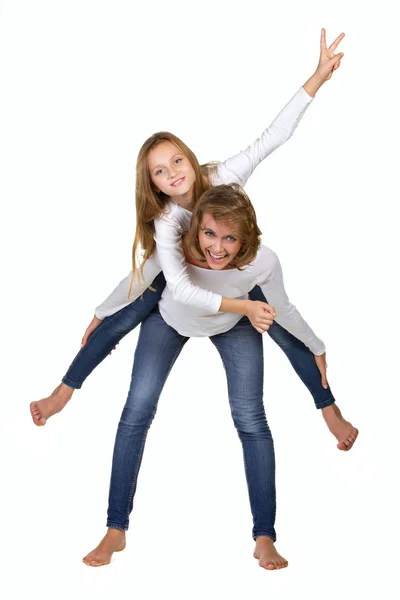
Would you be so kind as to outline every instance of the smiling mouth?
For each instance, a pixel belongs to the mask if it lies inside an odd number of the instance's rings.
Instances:
[[[185,179],[185,177],[182,177],[171,184],[172,187],[176,187],[180,185]]]
[[[227,254],[222,255],[224,256],[220,256],[212,254],[210,250],[207,250],[207,253],[211,260],[214,264],[218,264],[222,263],[224,259],[229,255]]]

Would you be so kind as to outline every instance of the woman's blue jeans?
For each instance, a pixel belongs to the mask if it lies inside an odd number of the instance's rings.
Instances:
[[[253,538],[263,535],[276,539],[274,526],[276,509],[275,494],[275,463],[273,441],[266,419],[263,404],[263,355],[262,336],[253,327],[247,317],[243,317],[231,330],[210,338],[221,356],[227,376],[229,400],[232,415],[243,449],[246,476],[253,519]],[[156,307],[142,324],[135,355],[130,388],[118,428],[114,450],[110,488],[107,527],[127,530],[148,430],[155,415],[160,394],[174,363],[188,339],[166,324]]]
[[[122,338],[144,320],[158,303],[165,285],[164,275],[160,273],[153,282],[152,286],[157,291],[146,290],[141,297],[113,315],[104,319],[91,335],[86,344],[78,353],[68,370],[62,381],[72,388],[79,389],[85,380],[99,363],[108,355]],[[284,329],[275,321],[268,331],[269,336],[274,340],[287,356],[292,366],[311,394],[318,410],[333,404],[335,400],[330,389],[324,389],[321,384],[321,376],[315,362],[314,356],[304,344]],[[249,294],[251,300],[267,301],[257,285]]]

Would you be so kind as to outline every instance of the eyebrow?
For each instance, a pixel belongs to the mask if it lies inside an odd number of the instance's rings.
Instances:
[[[200,231],[209,231],[215,234],[215,231],[213,230],[209,227],[201,227],[200,225]],[[233,237],[237,238],[238,236],[238,235],[233,233],[229,233],[222,237]]]
[[[173,155],[170,159],[171,160],[173,160],[176,156],[181,155],[183,154],[181,153],[177,153]],[[151,170],[157,169],[157,168],[165,166],[166,165],[160,164],[156,166]]]

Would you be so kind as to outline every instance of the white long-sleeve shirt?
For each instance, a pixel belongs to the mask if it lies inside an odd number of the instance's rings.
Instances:
[[[208,289],[203,289],[192,282],[187,269],[181,245],[181,236],[188,231],[192,213],[171,200],[165,206],[165,212],[155,219],[155,237],[159,261],[169,289],[176,300],[194,307],[202,308],[204,312],[211,314],[217,313],[221,304],[222,296]],[[301,87],[261,136],[245,150],[223,162],[218,164],[216,171],[211,173],[211,181],[213,185],[236,183],[244,186],[254,169],[270,154],[289,139],[294,132],[305,111],[313,99]],[[101,319],[108,313],[103,311],[107,304],[107,300],[95,309],[96,316]],[[133,292],[130,301],[135,300],[135,288],[138,278],[133,283]],[[125,303],[129,303],[127,294]]]
[[[242,269],[215,270],[202,268],[186,263],[187,272],[193,284],[230,298],[248,299],[248,294],[256,285],[260,286],[269,303],[275,308],[277,322],[293,335],[304,343],[314,354],[319,355],[325,351],[325,346],[308,325],[294,305],[290,303],[284,287],[281,265],[277,256],[272,250],[262,245],[259,250],[254,261]],[[212,315],[202,309],[174,299],[172,291],[167,286],[163,292],[159,305],[160,312],[166,323],[183,335],[189,337],[208,337],[230,330],[243,317],[233,313],[218,312]],[[127,305],[127,295],[130,279],[128,275],[101,306],[101,314],[105,316],[113,314]],[[135,289],[135,297],[139,296],[161,271],[161,266],[157,250],[144,265],[144,280]]]
[[[154,220],[155,226],[155,237],[159,260],[169,289],[177,302],[183,302],[191,306],[201,308],[210,315],[218,312],[222,301],[222,295],[195,285],[190,279],[181,245],[181,236],[188,231],[191,217],[191,212],[170,200],[167,204],[164,213]],[[261,136],[250,145],[247,149],[219,164],[215,172],[211,176],[212,185],[237,183],[244,186],[256,167],[276,149],[287,141],[293,134],[299,122],[313,98],[301,87]],[[101,319],[101,307],[97,307],[96,314]]]

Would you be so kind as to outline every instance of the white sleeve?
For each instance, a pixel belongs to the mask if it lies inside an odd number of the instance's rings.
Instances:
[[[278,257],[271,251],[273,258],[272,272],[270,271],[265,279],[260,278],[258,282],[269,304],[275,308],[277,323],[302,342],[309,348],[314,355],[322,355],[325,351],[325,347],[323,342],[318,338],[293,304],[291,304],[285,290],[284,286],[282,270]]]
[[[154,253],[146,262],[143,268],[143,277],[137,270],[132,286],[131,293],[128,298],[129,287],[131,279],[131,273],[120,282],[113,291],[95,310],[95,314],[100,320],[117,312],[141,296],[147,288],[161,271],[157,256]]]
[[[221,183],[227,184],[238,183],[243,187],[250,176],[258,165],[277,148],[285,143],[293,134],[297,126],[313,98],[301,87],[293,97],[259,138],[246,149],[235,156],[218,165],[216,174],[213,181],[214,185]]]
[[[188,275],[181,242],[182,232],[180,226],[175,218],[166,214],[154,220],[158,259],[166,280],[168,288],[171,292],[175,301],[187,304],[191,306],[203,309],[205,313],[212,314],[216,314],[219,310],[222,300],[222,296],[192,284]]]

